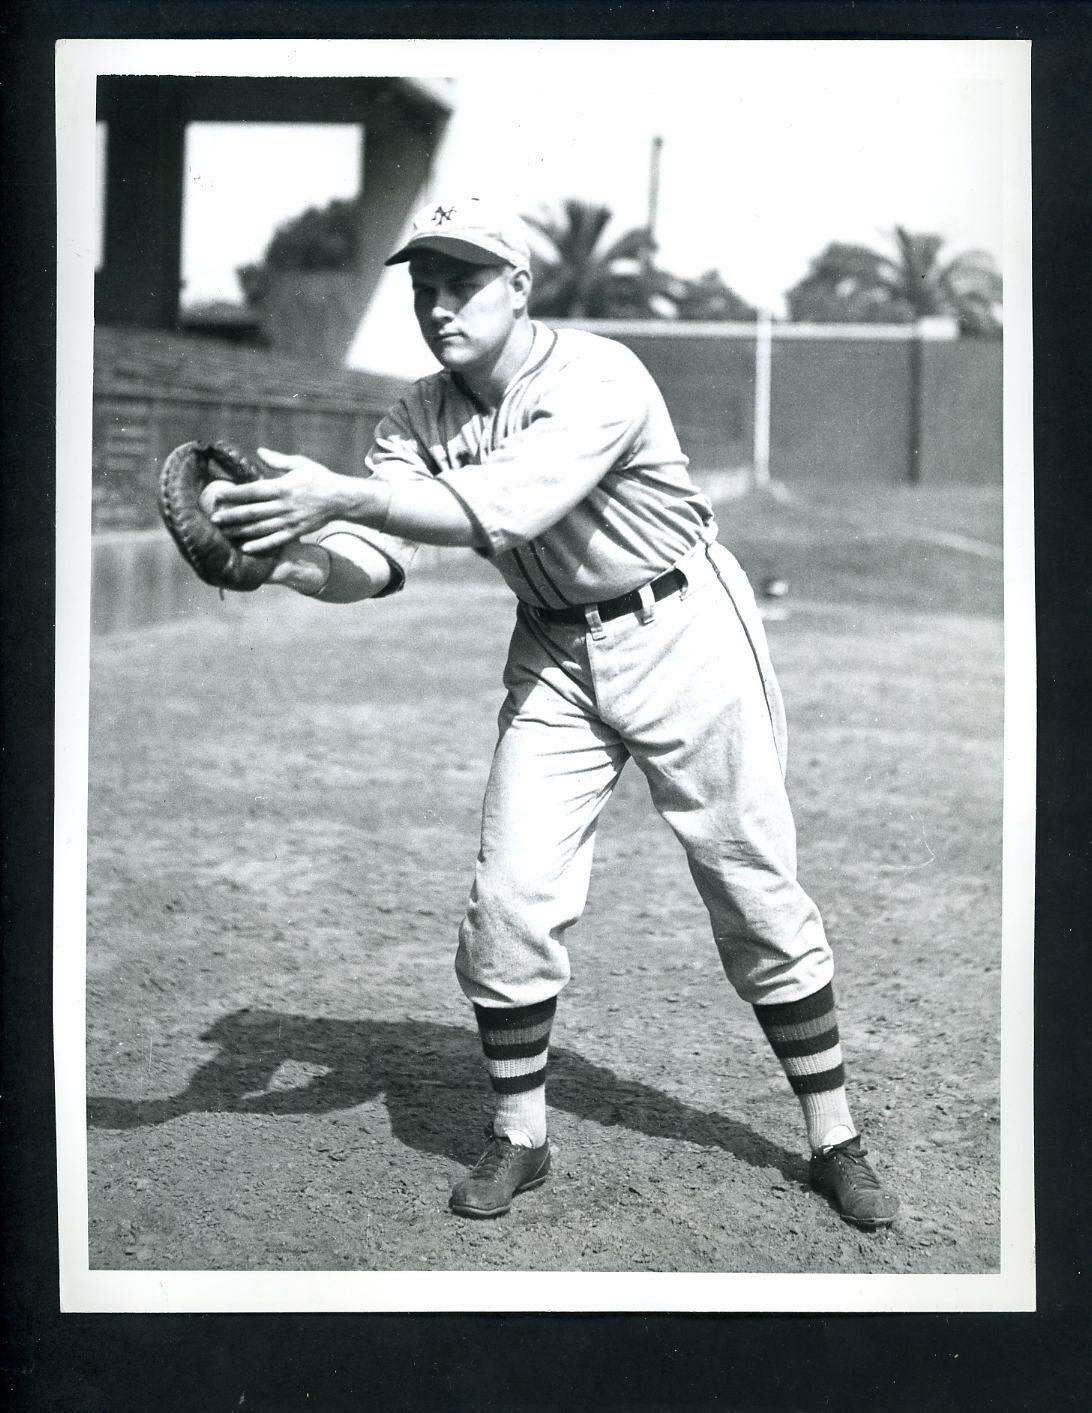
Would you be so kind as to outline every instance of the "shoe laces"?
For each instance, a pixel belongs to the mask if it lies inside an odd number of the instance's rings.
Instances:
[[[867,1161],[867,1149],[856,1139],[850,1139],[843,1144],[835,1145],[824,1155],[828,1162],[837,1163],[845,1176],[860,1186],[880,1190],[881,1184],[871,1165]]]
[[[507,1139],[487,1130],[489,1141],[487,1148],[472,1169],[471,1175],[475,1177],[492,1177],[502,1170],[520,1150]]]

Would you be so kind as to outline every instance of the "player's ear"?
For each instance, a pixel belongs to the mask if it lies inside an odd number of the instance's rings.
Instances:
[[[514,306],[518,313],[526,309],[529,300],[533,278],[528,270],[514,267],[509,276],[509,286],[512,291]]]

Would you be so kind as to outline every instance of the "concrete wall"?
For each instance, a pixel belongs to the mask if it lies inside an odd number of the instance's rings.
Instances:
[[[924,416],[922,422],[921,479],[926,482],[990,483],[1000,481],[1003,452],[1002,399],[1002,346],[1000,341],[963,339],[956,343],[926,345],[922,379]]]
[[[790,482],[822,480],[857,483],[908,479],[914,416],[910,395],[911,343],[909,339],[864,342],[814,339],[775,341],[771,369],[771,476]]]
[[[142,628],[199,615],[231,620],[259,605],[268,606],[270,593],[281,595],[293,608],[300,597],[279,589],[258,590],[252,593],[225,593],[222,598],[217,590],[197,579],[164,529],[159,530],[103,533],[92,537],[91,631],[94,636]],[[411,568],[414,576],[433,572],[447,557],[470,552],[421,547]],[[353,606],[320,606],[328,612],[351,611]]]
[[[439,140],[450,115],[450,96],[442,82],[391,77],[283,77],[103,75],[97,85],[97,116],[107,127],[103,265],[96,279],[96,316],[102,322],[163,329],[176,328],[179,317],[180,265],[184,191],[185,126],[195,122],[357,123],[365,130],[362,175],[362,224],[358,259],[359,321],[371,298],[385,259],[425,185]]]
[[[219,601],[217,591],[198,580],[176,549],[165,530],[102,533],[93,538],[91,629],[94,635],[147,626],[174,618],[214,610]]]

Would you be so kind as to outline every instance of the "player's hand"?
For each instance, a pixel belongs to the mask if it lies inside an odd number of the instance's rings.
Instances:
[[[230,491],[235,483],[225,480],[212,480],[201,492],[198,499],[198,506],[211,520],[221,505],[221,499],[225,491]]]
[[[321,587],[328,574],[326,555],[318,546],[304,544],[298,539],[293,539],[281,547],[267,583],[284,585],[306,593],[312,593]],[[199,496],[198,505],[211,520],[221,507],[224,492],[230,490],[235,483],[224,480],[214,480],[207,485]],[[234,539],[241,533],[238,529],[231,533]]]
[[[218,491],[217,507],[211,518],[224,533],[241,542],[240,548],[249,554],[275,550],[339,517],[345,505],[346,479],[307,457],[280,453],[260,447],[259,454],[266,465],[286,472],[279,478],[232,485]]]

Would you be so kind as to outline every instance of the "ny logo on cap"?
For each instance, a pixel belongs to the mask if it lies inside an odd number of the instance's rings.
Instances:
[[[441,205],[438,205],[432,215],[432,221],[434,225],[439,225],[451,220],[455,209],[454,206],[445,207]]]

